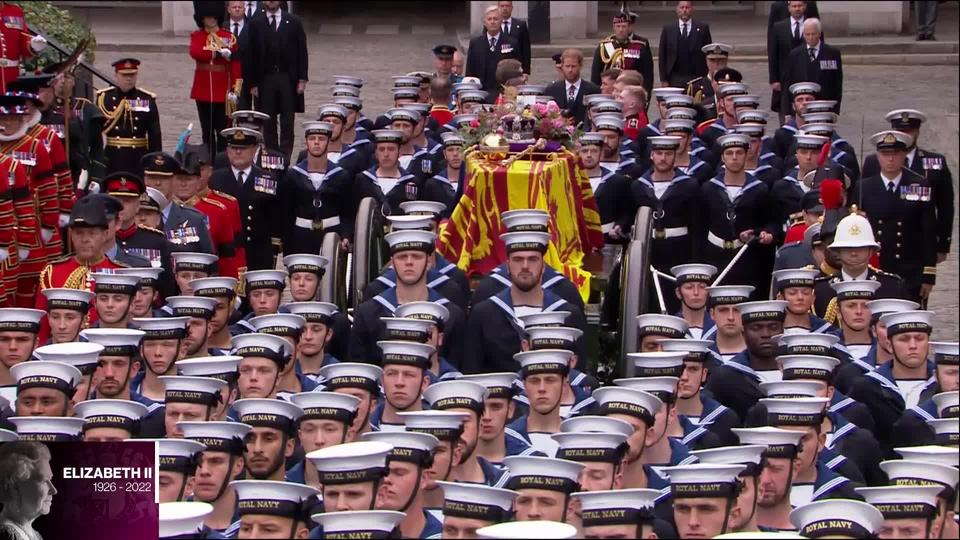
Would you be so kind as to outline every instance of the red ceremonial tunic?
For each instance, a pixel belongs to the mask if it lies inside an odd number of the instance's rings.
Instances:
[[[30,37],[22,8],[9,2],[2,2],[0,9],[0,17],[3,21],[0,25],[0,92],[5,92],[7,84],[17,79],[20,71],[20,61],[33,55],[30,46],[31,35]]]
[[[83,265],[72,255],[68,255],[47,264],[40,273],[39,286],[40,291],[50,288],[69,288],[88,291],[93,291],[93,282],[90,274],[105,270],[109,271],[119,268],[126,268],[126,265],[116,262],[105,256],[99,261],[91,265]],[[41,327],[39,335],[40,343],[45,343],[49,335],[49,324],[45,316],[41,321]],[[47,300],[45,295],[37,293],[35,303],[35,308],[46,312]],[[98,320],[94,306],[92,304],[88,314],[88,321],[91,325]]]
[[[227,60],[213,51],[206,49],[208,33],[206,30],[197,30],[190,35],[189,55],[195,60],[196,65],[190,97],[195,100],[214,103],[224,103],[228,92],[232,89],[236,81],[242,78],[239,61],[232,60],[238,49],[236,40],[232,33],[223,29],[218,29],[217,34],[231,51],[231,60]]]
[[[0,248],[7,251],[7,256],[0,264],[0,307],[12,307],[15,299],[19,266],[17,236],[20,232],[17,213],[26,213],[28,218],[23,225],[26,230],[32,227],[35,234],[36,221],[32,219],[32,201],[29,196],[29,188],[25,170],[17,161],[6,155],[0,155]]]
[[[236,198],[228,194],[215,190],[207,189],[200,192],[198,197],[208,198],[223,204],[229,217],[230,228],[233,232],[235,260],[232,264],[237,269],[238,275],[246,271],[247,263],[245,251],[245,245],[239,204]]]

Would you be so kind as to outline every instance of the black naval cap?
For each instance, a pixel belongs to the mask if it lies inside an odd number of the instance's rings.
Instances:
[[[814,189],[804,194],[801,199],[801,207],[804,212],[813,214],[822,215],[824,211],[824,208],[820,200],[820,193],[818,189]]]
[[[732,68],[726,67],[717,70],[714,76],[714,80],[719,83],[732,82],[736,82],[738,83],[743,81],[743,75],[737,70]]]
[[[141,159],[140,163],[144,170],[144,174],[164,176],[171,176],[179,172],[180,166],[176,158],[168,153],[164,152],[153,152],[145,154]]]
[[[101,196],[97,194],[90,194],[76,201],[72,208],[69,221],[69,227],[90,227],[107,228],[108,222],[106,200]]]
[[[117,218],[123,207],[122,202],[115,196],[107,194],[95,194],[103,200],[103,204],[107,220],[110,221]]]
[[[450,45],[444,44],[440,44],[433,47],[432,51],[435,56],[439,58],[448,58],[452,59],[456,51],[456,47]]]
[[[187,145],[182,155],[178,155],[179,160],[180,172],[184,174],[195,176],[199,175],[202,165],[212,165],[208,146],[201,144],[194,144],[192,145]]]

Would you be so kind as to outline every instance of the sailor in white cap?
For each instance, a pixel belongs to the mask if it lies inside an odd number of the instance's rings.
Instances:
[[[139,287],[139,277],[112,273],[95,272],[88,276],[94,281],[91,289],[95,293],[94,306],[96,321],[91,323],[91,328],[127,328],[130,317],[130,307],[133,299]]]
[[[827,538],[842,538],[851,539],[876,537],[884,522],[884,515],[873,506],[860,500],[848,499],[832,499],[823,501],[817,501],[797,508],[790,513],[790,520],[795,528],[806,538],[814,539]]]
[[[158,499],[160,503],[179,501],[185,501],[192,495],[195,481],[194,475],[200,458],[200,453],[205,449],[205,445],[196,441],[180,439],[134,439],[136,440],[156,443],[159,472],[157,478]]]
[[[241,356],[207,356],[181,360],[176,363],[177,374],[184,376],[205,377],[219,380],[225,383],[220,389],[221,397],[218,401],[218,405],[212,409],[211,418],[224,418],[229,407],[236,398],[239,374],[238,367]]]
[[[741,484],[738,475],[746,466],[737,464],[690,464],[663,468],[663,472],[669,476],[673,503],[673,514],[679,536],[683,538],[709,538],[728,531],[731,521],[740,521],[739,508],[736,504]]]
[[[79,333],[83,326],[94,297],[92,291],[64,288],[51,288],[40,291],[46,299],[47,320],[50,327],[50,344],[76,342]]]
[[[9,373],[9,366],[29,360],[33,351],[38,345],[38,334],[40,330],[40,323],[46,312],[40,310],[23,308],[0,308],[0,336],[6,345],[3,360],[3,365],[0,369],[0,385],[11,385],[13,381]]]
[[[465,142],[458,132],[440,132],[443,164],[437,168],[432,177],[425,180],[422,193],[425,198],[432,202],[436,201],[442,203],[441,213],[444,218],[449,217],[461,198],[466,181],[465,176],[466,170],[464,156],[464,148]]]
[[[876,536],[881,539],[920,539],[941,538],[938,511],[939,504],[937,497],[941,490],[940,486],[885,486],[856,488],[856,492],[883,514],[884,521]]]
[[[786,269],[774,271],[772,276],[776,283],[777,299],[787,301],[786,317],[784,323],[784,331],[788,333],[800,333],[804,332],[823,333],[836,333],[837,331],[832,324],[811,314],[814,302],[814,288],[815,280],[819,274],[819,270],[803,268],[796,269]]]
[[[403,422],[398,413],[404,412],[423,410],[422,394],[429,384],[429,378],[426,374],[429,364],[429,358],[435,351],[432,346],[422,343],[392,340],[376,342],[382,353],[384,399],[370,414],[370,423],[375,430],[403,431]]]
[[[484,403],[484,409],[479,421],[479,434],[476,454],[478,458],[482,458],[492,464],[499,465],[506,456],[515,455],[526,455],[534,451],[527,442],[519,437],[507,436],[505,428],[515,416],[517,404],[513,399],[518,390],[516,373],[503,372],[497,373],[467,375],[458,380],[480,383],[486,388],[487,394]]]
[[[197,296],[175,296],[167,298],[165,309],[169,309],[174,317],[188,317],[186,328],[186,334],[183,340],[184,352],[181,358],[192,358],[209,354],[208,348],[209,325],[217,306],[217,300],[213,298]]]
[[[79,402],[75,408],[76,416],[82,418],[86,421],[83,427],[83,440],[87,442],[118,442],[137,437],[140,433],[140,421],[148,412],[147,407],[141,403],[125,400],[98,399]]]
[[[286,287],[286,281],[289,274],[284,270],[257,270],[244,273],[244,292],[250,304],[251,310],[250,314],[243,319],[247,320],[256,316],[273,314],[278,312],[281,300],[281,296]]]
[[[351,428],[360,402],[359,398],[342,393],[314,391],[300,393],[290,396],[289,400],[300,407],[304,411],[297,424],[297,439],[303,448],[304,453],[348,442],[353,435]],[[288,469],[285,475],[285,481],[305,484],[320,488],[319,478],[316,470],[310,462],[304,459]]]
[[[712,448],[693,452],[701,464],[741,465],[745,467],[738,473],[739,481],[739,492],[728,522],[727,530],[733,532],[755,533],[760,532],[757,522],[757,503],[759,499],[759,488],[761,475],[766,463],[763,457],[763,453],[767,447],[763,445],[740,445]]]
[[[729,430],[740,422],[733,411],[722,405],[710,396],[701,392],[711,370],[721,365],[718,355],[710,349],[712,343],[707,340],[681,339],[660,340],[660,346],[664,353],[683,353],[683,368],[679,375],[677,394],[676,410],[683,422],[688,422],[697,426],[701,425],[715,434],[721,444],[735,443],[736,439]]]
[[[841,340],[844,346],[854,359],[863,359],[876,344],[876,339],[871,332],[871,325],[872,315],[868,306],[882,285],[878,280],[861,280],[831,281],[829,285],[836,295],[830,302],[824,315],[826,321],[835,324],[839,327]]]
[[[567,460],[543,457],[525,456],[515,456],[504,459],[504,465],[509,469],[509,479],[505,487],[518,492],[518,496],[515,502],[516,521],[551,520],[561,522],[570,522],[579,521],[571,508],[570,494],[580,490],[578,479],[584,467],[581,463]],[[547,499],[550,504],[543,504]]]
[[[730,360],[734,355],[743,351],[746,347],[743,335],[742,319],[736,306],[749,300],[754,290],[754,286],[744,285],[720,285],[708,287],[707,292],[709,299],[708,303],[710,316],[714,323],[713,329],[704,332],[703,339],[712,340],[715,344],[710,348],[718,354],[724,362]]]
[[[192,295],[193,291],[190,284],[192,280],[210,277],[216,275],[216,265],[218,260],[218,256],[209,253],[193,252],[174,252],[170,254],[173,264],[173,273],[178,289],[182,295]]]
[[[81,331],[80,338],[103,347],[99,354],[98,366],[92,377],[97,383],[90,393],[91,398],[102,397],[114,399],[127,399],[140,402],[155,409],[159,407],[155,401],[143,397],[130,389],[130,378],[140,370],[140,345],[144,334],[142,330],[126,329],[88,329]]]
[[[764,426],[755,428],[733,428],[742,445],[764,445],[762,468],[759,479],[756,522],[758,527],[777,530],[788,530],[792,528],[789,516],[791,509],[790,499],[794,473],[794,461],[798,455],[802,432]]]
[[[534,537],[544,539],[562,539],[575,538],[578,533],[577,527],[563,522],[537,520],[535,521],[523,521],[505,522],[481,528],[476,530],[477,538],[490,539],[525,539]]]
[[[894,423],[891,434],[891,446],[908,446],[922,444],[934,444],[936,438],[932,426],[927,422],[943,418],[955,418],[960,416],[960,392],[956,390],[948,392],[940,392],[916,406],[905,410],[903,415]],[[952,346],[956,352],[957,343],[935,343],[931,344],[935,351],[935,358],[940,354],[936,346]],[[942,368],[938,365],[937,369],[938,375]]]
[[[68,364],[54,361],[35,360],[16,364],[9,368],[10,374],[16,384],[16,393],[15,416],[72,416],[75,392],[82,375],[78,369]]]
[[[563,349],[540,349],[540,350],[516,353],[515,358],[520,365],[520,376],[529,406],[528,412],[510,423],[507,428],[507,436],[519,438],[547,456],[554,456],[558,445],[549,435],[559,432],[561,420],[560,407],[562,399],[562,389],[568,374],[571,352]]]
[[[548,312],[544,314],[527,315],[523,318],[525,338],[520,342],[523,352],[549,349],[569,351],[567,376],[563,380],[560,411],[561,418],[567,418],[581,413],[594,403],[589,394],[598,384],[595,378],[575,369],[579,360],[576,354],[583,331],[576,328],[563,326],[561,315],[559,324],[540,324],[535,321],[557,313]],[[529,400],[523,389],[522,380],[519,380],[521,393],[514,398],[521,403],[529,407]]]
[[[317,382],[312,378],[297,372],[295,359],[300,338],[306,323],[305,318],[297,314],[285,313],[275,313],[251,318],[248,322],[255,328],[258,334],[265,334],[281,337],[289,343],[292,349],[292,359],[284,365],[280,372],[276,386],[278,395],[286,397],[291,394],[303,391],[313,391],[317,386]]]
[[[321,368],[320,374],[325,390],[354,396],[360,400],[355,418],[350,427],[352,435],[347,438],[349,442],[355,441],[357,437],[373,429],[369,421],[372,410],[376,407],[381,395],[380,383],[383,373],[382,368],[370,364],[345,362],[339,362]]]
[[[649,538],[653,532],[654,516],[653,510],[656,500],[661,494],[658,490],[648,489],[617,489],[619,490],[585,491],[572,494],[572,499],[579,503],[583,535],[588,538]]]
[[[935,442],[940,445],[953,446],[960,444],[960,418],[941,418],[928,420],[928,423],[935,434]]]
[[[406,515],[402,512],[383,510],[359,510],[355,511],[331,512],[313,514],[312,519],[322,530],[323,538],[352,538],[361,536],[365,538],[394,538],[398,533],[398,526]]]
[[[336,333],[336,317],[340,316],[337,306],[328,302],[301,301],[284,304],[280,310],[303,317],[305,321],[296,352],[295,372],[298,377],[305,376],[317,382],[321,368],[338,361],[330,352],[330,344]]]
[[[329,261],[326,257],[309,253],[296,253],[287,255],[283,259],[283,263],[289,275],[290,285],[289,289],[294,302],[308,302],[313,301],[318,297],[319,285]],[[315,251],[319,251],[319,247]]]
[[[763,395],[758,385],[762,382],[781,380],[781,374],[776,359],[778,346],[775,336],[782,334],[787,302],[778,300],[747,302],[736,305],[741,317],[746,350],[736,355],[712,373],[706,387],[720,403],[734,410],[740,418],[745,418],[749,408]]]
[[[470,418],[468,413],[445,410],[426,410],[420,411],[398,413],[405,423],[405,431],[430,434],[439,440],[434,452],[432,465],[426,470],[426,480],[423,485],[424,493],[424,508],[439,519],[443,502],[443,494],[439,487],[438,481],[453,481],[454,466],[461,462],[464,448],[461,439],[465,422]]]
[[[141,376],[136,376],[131,379],[131,390],[147,398],[161,403],[164,398],[164,386],[158,377],[176,374],[175,362],[181,358],[182,344],[186,334],[189,317],[166,317],[164,318],[136,318],[131,321],[134,327],[144,332],[141,347],[141,352],[146,369]]]
[[[34,357],[40,360],[62,362],[72,366],[79,370],[81,377],[76,385],[76,389],[71,400],[76,404],[89,398],[92,388],[90,387],[93,374],[97,370],[100,353],[104,350],[103,346],[94,343],[80,342],[70,342],[50,345],[37,348],[34,352]]]
[[[231,482],[231,486],[236,490],[238,502],[237,507],[239,518],[238,539],[284,538],[306,538],[313,523],[311,517],[322,508],[318,490],[304,485],[279,481],[245,479]]]
[[[634,429],[628,423],[611,418],[593,417],[599,420],[598,424],[622,423],[622,431],[576,431],[576,425],[570,426],[571,419],[563,422],[563,432],[553,434],[552,438],[558,443],[559,447],[557,454],[558,458],[580,463],[585,467],[580,479],[580,487],[585,491],[619,490],[622,486],[623,476],[623,461],[628,449],[626,441]],[[591,429],[601,429],[604,425],[598,425]],[[589,415],[577,418],[590,418]]]
[[[455,379],[463,375],[443,356],[443,340],[447,322],[450,321],[450,310],[443,305],[435,302],[418,302],[407,302],[397,307],[394,313],[394,319],[415,319],[429,323],[426,327],[426,334],[416,333],[410,338],[433,346],[436,350],[430,359],[430,366],[427,374],[431,381]],[[401,336],[395,336],[387,323],[387,339],[407,339]],[[388,319],[382,319],[386,323]]]
[[[229,538],[235,536],[239,528],[239,520],[236,515],[237,497],[236,492],[229,484],[238,478],[244,471],[243,455],[246,437],[252,428],[246,424],[235,422],[203,421],[187,421],[178,423],[177,428],[182,432],[185,439],[199,442],[205,445],[196,469],[193,499],[213,505],[213,512],[205,518],[204,524],[207,528],[220,533]]]
[[[256,398],[239,400],[233,404],[239,421],[249,425],[253,428],[247,437],[244,455],[246,469],[248,476],[260,480],[283,481],[285,459],[292,456],[296,443],[296,424],[304,411],[298,406],[285,400]]]
[[[546,266],[544,256],[550,244],[550,236],[547,232],[529,231],[503,233],[500,238],[506,251],[508,272],[503,277],[508,277],[511,283],[509,287],[480,302],[475,298],[465,332],[463,355],[460,367],[464,373],[473,373],[505,371],[517,371],[519,367],[513,356],[521,350],[520,344],[522,327],[519,318],[526,314],[547,311],[569,311],[570,315],[564,325],[585,331],[586,321],[581,308],[545,289],[542,281]],[[576,354],[581,363],[585,361],[582,339]]]
[[[159,538],[166,540],[194,539],[199,537],[210,538],[209,534],[204,537],[204,522],[213,511],[213,507],[206,502],[179,501],[177,502],[165,502],[158,505],[159,528]]]
[[[636,322],[638,326],[639,352],[652,352],[660,350],[658,342],[662,339],[677,339],[685,337],[690,325],[682,318],[675,316],[663,314],[650,313],[637,316]]]
[[[211,354],[228,354],[231,347],[230,342],[231,337],[229,320],[234,311],[234,306],[238,281],[231,277],[213,277],[196,280],[190,283],[194,296],[211,298],[217,301],[214,314],[209,323],[210,334],[207,341]]]
[[[228,384],[220,379],[212,377],[180,376],[161,376],[160,380],[164,385],[165,389],[164,410],[164,425],[166,437],[173,438],[181,438],[184,434],[177,428],[177,423],[185,421],[221,421],[223,417],[214,415],[216,411],[223,411],[221,400]]]
[[[124,275],[135,275],[140,279],[137,291],[133,299],[130,309],[130,315],[133,317],[148,317],[152,315],[154,310],[154,305],[160,296],[161,281],[160,276],[166,270],[161,267],[132,267],[130,268],[120,268],[115,270],[116,273]]]
[[[676,279],[675,297],[680,301],[680,311],[677,315],[681,316],[688,324],[687,336],[696,339],[701,339],[704,333],[710,330],[714,325],[707,312],[708,293],[707,289],[717,271],[716,267],[706,264],[688,263],[674,266],[670,268],[670,272]]]
[[[313,451],[306,455],[306,459],[311,461],[319,473],[324,507],[327,512],[338,512],[354,510],[373,510],[376,503],[377,495],[384,477],[387,473],[387,460],[393,445],[377,441],[361,441],[337,445]]]
[[[12,416],[7,419],[15,426],[18,440],[25,441],[48,442],[77,441],[81,440],[82,429],[85,422],[83,418],[50,416]]]
[[[238,381],[238,394],[240,399],[276,397],[277,393],[280,374],[292,359],[293,348],[290,342],[281,337],[267,334],[255,333],[238,335],[231,339],[233,346],[232,354],[241,357],[238,367],[240,374]]]
[[[881,462],[880,467],[888,475],[890,485],[902,486],[936,486],[941,489],[937,497],[938,519],[942,538],[952,538],[957,533],[958,527],[954,517],[957,499],[958,482],[960,482],[960,472],[957,468],[957,454],[955,449],[950,453],[943,451],[944,447],[933,446],[929,447],[921,447],[917,450],[898,450],[906,459]]]
[[[585,169],[600,213],[601,228],[611,242],[620,243],[632,226],[632,220],[637,208],[632,196],[630,179],[619,172],[601,166],[601,159],[606,147],[605,132],[587,132],[580,136],[578,153]]]
[[[514,501],[519,494],[515,491],[470,483],[452,482],[438,482],[443,489],[444,497],[443,506],[442,535],[447,538],[474,538],[477,529],[508,521],[512,517]]]
[[[441,534],[441,522],[423,507],[425,492],[421,489],[427,482],[427,470],[432,464],[432,455],[439,441],[434,435],[414,432],[374,432],[366,434],[361,438],[365,441],[377,441],[392,445],[387,464],[388,471],[377,497],[377,508],[402,512],[406,514],[400,525],[401,536],[407,538],[430,538]]]
[[[663,376],[672,377],[678,377],[683,373],[686,354],[681,351],[670,352],[656,350],[649,352],[627,353],[628,363],[632,369],[630,373],[636,377],[659,377]]]

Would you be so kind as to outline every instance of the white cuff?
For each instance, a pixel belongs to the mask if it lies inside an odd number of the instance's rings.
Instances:
[[[58,223],[59,227],[63,228],[68,226],[70,217],[70,213],[60,213],[59,216]]]
[[[0,248],[0,262],[4,261],[9,257],[9,253],[7,249],[5,248]]]
[[[43,227],[41,227],[40,232],[41,236],[45,245],[47,243],[54,237],[54,230]]]
[[[29,253],[29,249],[18,248],[18,253],[19,259],[21,262],[28,258]]]
[[[46,39],[42,36],[38,35],[32,38],[30,42],[30,46],[31,50],[35,53],[40,53],[47,47],[48,43]]]

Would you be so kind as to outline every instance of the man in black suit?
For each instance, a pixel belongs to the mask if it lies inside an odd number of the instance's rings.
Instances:
[[[504,59],[513,59],[520,60],[520,49],[518,41],[502,33],[500,10],[497,6],[490,6],[485,10],[484,19],[484,30],[483,34],[470,40],[466,65],[466,76],[476,77],[481,81],[482,87],[491,96],[496,96],[499,92],[496,75],[497,66],[498,62]]]
[[[231,57],[237,61],[241,62],[243,84],[238,98],[237,110],[247,110],[252,108],[250,97],[249,78],[246,70],[250,64],[244,61],[245,55],[249,54],[249,42],[250,36],[249,21],[245,15],[246,2],[242,0],[232,0],[227,3],[228,19],[225,26],[237,39],[238,51]]]
[[[771,4],[768,19],[768,31],[772,29],[775,23],[785,19],[790,16],[789,7],[790,2],[786,1],[773,1]],[[816,0],[811,0],[806,2],[805,10],[803,14],[803,18],[819,18],[819,14]]]
[[[772,90],[771,109],[779,113],[780,121],[782,125],[785,116],[790,114],[789,102],[785,108],[783,101],[788,101],[789,96],[783,83],[789,55],[792,50],[803,43],[803,24],[808,3],[804,1],[791,1],[786,3],[789,10],[789,16],[777,22],[768,30],[767,41],[767,46],[769,82]]]
[[[695,78],[705,76],[707,72],[706,59],[702,47],[712,42],[709,25],[692,20],[693,7],[691,1],[677,1],[676,11],[678,21],[665,24],[661,32],[659,47],[659,73],[662,86],[686,88],[686,83]]]
[[[531,74],[531,45],[529,32],[526,20],[512,17],[513,3],[511,0],[502,0],[497,3],[501,16],[501,29],[504,34],[516,40],[520,47],[520,59],[524,73]]]
[[[560,107],[567,110],[575,119],[577,123],[582,122],[586,114],[586,108],[583,103],[583,96],[601,93],[599,86],[581,78],[581,73],[583,62],[583,55],[579,49],[570,48],[563,51],[561,58],[561,71],[564,78],[550,84],[546,89],[545,93],[554,99]]]
[[[803,26],[803,35],[804,43],[792,50],[788,58],[785,79],[782,84],[786,89],[795,82],[810,81],[817,82],[822,87],[817,97],[822,100],[832,100],[837,101],[833,112],[840,113],[843,90],[843,76],[841,54],[839,50],[826,44],[822,40],[822,31],[819,19],[811,18],[805,20]]]
[[[281,1],[271,0],[262,2],[263,8],[250,22],[249,54],[244,55],[245,77],[249,77],[250,92],[257,109],[271,116],[264,128],[265,143],[269,148],[278,149],[290,160],[294,142],[294,113],[304,111],[304,91],[307,83],[308,61],[305,33],[300,19],[280,9]],[[280,121],[279,144],[277,136],[277,117]]]

